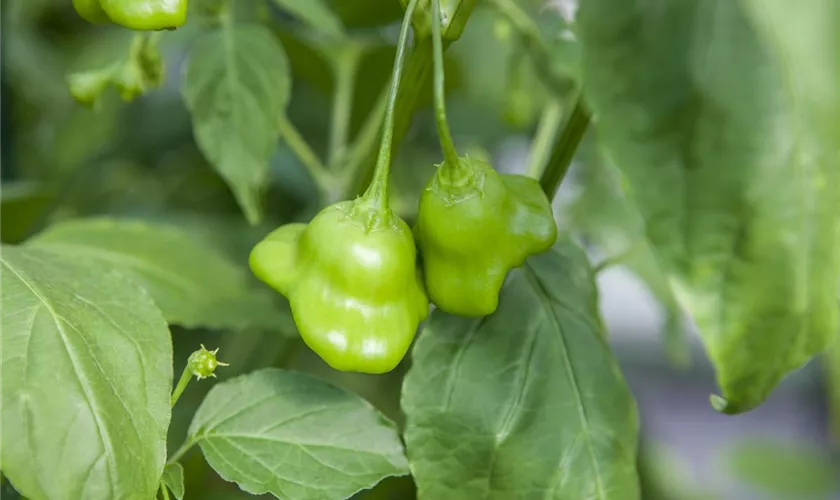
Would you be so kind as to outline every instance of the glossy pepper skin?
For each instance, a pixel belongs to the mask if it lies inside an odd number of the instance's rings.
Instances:
[[[85,20],[93,24],[102,24],[109,23],[110,19],[100,5],[99,0],[73,0],[73,6],[77,13]]]
[[[416,264],[416,249],[409,226],[389,210],[382,212],[372,209],[367,201],[360,199],[336,203],[323,209],[309,224],[290,224],[279,227],[254,247],[250,256],[250,266],[255,275],[288,298],[296,324],[305,343],[331,366],[338,370],[380,374],[391,371],[405,355],[415,335],[418,325],[428,314],[428,302]]]
[[[489,315],[496,310],[501,287],[508,271],[523,264],[526,257],[548,250],[557,239],[557,230],[550,203],[536,180],[521,175],[499,174],[488,163],[462,156],[458,179],[450,179],[442,164],[427,185],[420,199],[417,222],[414,231],[423,256],[425,281],[430,299],[441,309],[452,314],[471,317]]]
[[[181,26],[186,22],[187,10],[187,0],[99,0],[100,5],[111,21],[127,28],[137,30],[154,30],[173,29]]]

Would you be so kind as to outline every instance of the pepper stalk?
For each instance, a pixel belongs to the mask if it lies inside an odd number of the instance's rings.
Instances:
[[[390,168],[394,128],[394,118],[397,98],[401,81],[406,49],[408,42],[408,34],[413,16],[418,0],[411,0],[407,7],[401,27],[387,104],[382,136],[375,169],[373,179],[361,199],[372,204],[378,211],[385,212],[388,208],[387,187]]]

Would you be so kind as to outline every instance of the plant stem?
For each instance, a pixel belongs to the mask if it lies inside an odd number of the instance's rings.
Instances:
[[[459,167],[458,154],[450,133],[447,121],[445,106],[445,80],[441,28],[440,4],[438,0],[432,0],[432,34],[434,69],[433,91],[434,99],[435,117],[438,134],[445,161],[441,168],[451,176]]]
[[[406,64],[404,83],[396,105],[396,113],[392,148],[396,149],[408,130],[416,103],[426,83],[433,63],[432,52],[432,47],[430,43],[417,43]],[[361,164],[348,186],[348,197],[361,192],[370,180],[375,161],[374,155],[368,154]],[[461,1],[448,23],[443,37],[448,35],[451,29],[456,32],[464,27],[472,11],[473,2]],[[443,46],[444,52],[450,44],[451,40],[445,40]]]
[[[350,148],[346,158],[345,166],[342,172],[347,183],[352,183],[356,178],[360,168],[373,150],[379,137],[379,133],[387,103],[390,86],[384,86],[373,108],[368,114],[362,127]],[[355,189],[355,186],[345,186],[350,189]]]
[[[327,183],[330,176],[326,168],[312,149],[302,136],[294,125],[288,118],[284,112],[280,117],[278,125],[279,132],[291,150],[298,158],[316,182],[323,187]]]
[[[195,444],[192,440],[188,438],[165,463],[169,464],[173,464],[178,462]]]
[[[388,209],[387,188],[391,159],[391,153],[394,131],[394,117],[396,105],[405,58],[405,54],[412,17],[418,0],[411,0],[408,5],[404,16],[398,41],[397,49],[386,110],[381,141],[374,173],[373,180],[364,194],[364,198],[373,202],[378,209],[384,211]]]
[[[539,179],[542,174],[548,158],[552,142],[556,135],[562,120],[562,107],[558,99],[551,99],[542,114],[531,146],[529,164],[527,171],[529,176]]]
[[[166,485],[161,480],[160,484],[160,488],[161,494],[163,500],[170,500],[170,498],[168,490]]]
[[[589,124],[591,116],[582,99],[579,95],[577,101],[563,131],[554,144],[547,166],[540,180],[541,187],[550,199],[554,198],[570,166],[576,150]]]
[[[396,104],[396,113],[393,137],[392,150],[396,149],[400,141],[408,131],[414,107],[432,66],[432,49],[431,44],[419,43],[414,48],[407,62],[403,78],[405,82]],[[363,154],[347,186],[348,196],[362,193],[372,180],[376,159],[373,147],[369,147],[365,150],[359,150],[360,154]],[[387,91],[380,107],[377,112],[384,115],[387,104]],[[381,122],[376,124],[377,137],[381,126]]]
[[[331,168],[336,168],[346,152],[349,127],[352,114],[353,94],[356,75],[362,50],[354,44],[349,43],[333,63],[335,82],[332,111],[328,161]]]
[[[191,380],[193,375],[188,362],[182,373],[177,385],[171,395],[170,402],[171,407],[174,407],[183,392]]]

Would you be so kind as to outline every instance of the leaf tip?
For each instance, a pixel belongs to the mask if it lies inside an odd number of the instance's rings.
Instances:
[[[713,394],[709,397],[711,406],[717,411],[720,412],[724,412],[728,403],[724,398],[715,394]]]
[[[709,399],[711,405],[716,411],[721,413],[730,415],[740,413],[740,411],[736,405],[734,405],[724,397],[715,394],[711,394]]]

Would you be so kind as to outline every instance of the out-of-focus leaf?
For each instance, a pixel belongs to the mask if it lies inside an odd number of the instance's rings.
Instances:
[[[2,246],[2,268],[2,461],[4,473],[24,496],[35,499],[124,498],[154,498],[166,457],[165,440],[171,411],[169,401],[172,384],[172,345],[169,331],[159,310],[136,282],[115,271],[102,268],[98,262],[60,249]]]
[[[566,16],[570,10],[564,10],[562,3],[568,4],[570,0],[561,0],[550,4],[539,4],[535,19],[547,46],[550,59],[548,71],[550,78],[556,82],[579,81],[580,77],[580,67],[582,47],[573,31],[573,23]],[[572,0],[575,4],[577,0]]]
[[[82,168],[100,153],[114,146],[120,129],[121,107],[117,98],[111,100],[100,100],[95,111],[83,106],[73,106],[65,118],[56,123],[56,129],[52,144],[50,144],[49,158],[51,169],[49,173],[57,177]]]
[[[529,60],[523,55],[512,60],[513,46],[511,40],[501,41],[490,35],[494,24],[502,20],[501,16],[493,10],[479,8],[473,12],[460,40],[452,45],[447,52],[457,59],[462,66],[464,99],[475,101],[476,106],[495,108],[500,118],[509,102],[509,88],[511,80],[511,71],[520,72],[514,80],[518,82],[519,90],[529,97],[528,105],[531,109],[526,121],[533,124],[538,114],[536,110],[545,102],[544,92],[536,78]],[[523,113],[522,109],[517,108],[518,112]]]
[[[286,56],[283,49],[267,28],[259,25],[234,24],[228,20],[220,29],[200,37],[190,52],[182,88],[185,99],[192,114],[195,139],[207,158],[227,181],[249,221],[256,224],[262,216],[261,201],[267,178],[268,161],[275,147],[277,136],[277,124],[290,99],[291,81]]]
[[[638,410],[607,343],[597,308],[597,292],[591,269],[581,248],[565,239],[551,251],[529,258],[524,267],[511,272],[501,293],[498,311],[484,318],[461,318],[435,309],[419,337],[413,351],[412,366],[404,382],[402,404],[407,419],[405,438],[411,468],[421,499],[522,499],[526,498],[624,500],[639,499],[639,486],[636,471]]]
[[[350,27],[374,27],[398,21],[402,16],[403,12],[399,0],[327,0],[333,12],[337,14],[345,26]]]
[[[230,260],[241,263],[247,262],[251,249],[258,242],[275,227],[265,222],[253,227],[236,214],[224,216],[202,213],[170,211],[150,216],[146,219],[153,222],[177,226],[181,230],[189,234],[192,239],[202,240],[202,244],[206,244],[222,253]]]
[[[642,489],[642,497],[646,500],[719,500],[718,495],[712,493],[707,487],[699,485],[698,481],[692,477],[690,469],[684,459],[663,446],[653,443],[643,441],[641,447],[638,467]]]
[[[521,48],[522,56],[531,58],[536,73],[544,85],[559,97],[575,88],[580,76],[580,59],[581,47],[572,30],[571,22],[564,16],[564,11],[557,2],[525,5],[530,2],[518,2],[514,0],[494,0],[490,2],[504,17],[497,22],[496,36]]]
[[[273,0],[282,9],[287,11],[324,35],[335,38],[340,38],[344,36],[344,30],[340,20],[328,7],[324,0]]]
[[[726,451],[725,464],[731,476],[773,495],[793,496],[801,498],[810,495],[826,495],[836,492],[840,484],[838,473],[840,465],[828,455],[826,451],[800,443],[775,441],[770,438],[750,438],[734,442]]]
[[[28,236],[29,232],[35,229],[34,226],[43,215],[49,204],[54,199],[54,193],[37,183],[25,182],[3,182],[2,189],[0,193],[0,239],[4,243],[18,243]]]
[[[838,206],[840,199],[840,173],[836,141],[840,134],[840,107],[836,51],[840,4],[833,0],[819,0],[800,10],[783,1],[747,2],[672,0],[589,0],[582,2],[576,23],[583,50],[584,94],[595,115],[599,136],[609,159],[623,171],[645,223],[645,232],[680,299],[696,323],[716,369],[722,396],[712,397],[715,408],[726,413],[746,412],[762,402],[783,377],[826,347],[839,328],[835,290],[840,278]]]
[[[574,166],[573,172],[576,188],[571,200],[566,201],[564,226],[580,235],[595,246],[617,265],[624,265],[641,279],[663,307],[665,322],[662,332],[667,356],[674,365],[682,367],[688,363],[690,353],[686,338],[682,311],[667,276],[662,269],[644,231],[644,223],[638,209],[627,193],[627,184],[621,173],[601,154],[600,149],[586,140],[581,148],[583,160]]]
[[[264,369],[215,385],[196,413],[189,431],[189,441],[199,444],[208,462],[226,480],[235,482],[244,490],[254,494],[270,493],[279,498],[291,498],[303,500],[342,499],[374,485],[385,477],[407,475],[408,465],[395,426],[362,398],[302,373],[273,369]]]
[[[275,330],[288,323],[287,312],[278,307],[274,294],[263,288],[256,288],[249,279],[244,268],[238,266],[206,242],[202,242],[173,226],[133,220],[105,219],[96,218],[72,220],[52,226],[31,240],[28,244],[60,249],[67,254],[78,254],[96,259],[100,262],[136,276],[145,286],[169,322],[189,327],[201,327],[239,329],[254,327]]]

